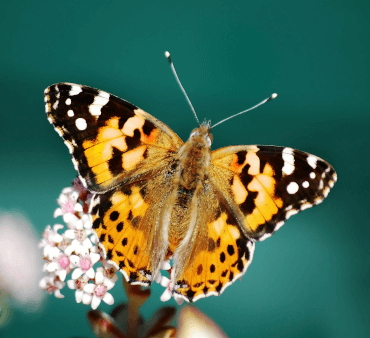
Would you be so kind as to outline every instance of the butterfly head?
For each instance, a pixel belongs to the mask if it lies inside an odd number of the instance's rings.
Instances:
[[[210,121],[206,122],[205,120],[198,128],[196,128],[191,132],[189,140],[191,140],[195,145],[202,146],[208,148],[210,148],[213,140],[213,136],[210,132],[211,127],[210,126]]]

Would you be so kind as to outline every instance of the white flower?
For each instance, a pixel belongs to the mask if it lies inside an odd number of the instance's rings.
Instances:
[[[92,227],[91,219],[89,215],[83,215],[79,220],[75,222],[75,229],[70,229],[65,232],[65,236],[70,239],[73,240],[70,246],[65,249],[65,253],[70,256],[74,252],[80,255],[85,255],[89,253],[89,251],[93,246],[91,240],[87,237],[92,234],[91,226]]]
[[[100,260],[100,255],[95,253],[89,253],[91,254],[83,255],[84,256],[80,255],[79,256],[75,255],[70,256],[72,263],[76,265],[78,267],[73,271],[71,279],[76,279],[80,277],[80,276],[84,274],[91,279],[93,279],[95,275],[95,272],[93,268],[93,265]]]
[[[65,282],[59,280],[59,278],[52,274],[41,279],[39,286],[40,288],[44,289],[50,294],[54,293],[54,295],[58,298],[64,298],[64,295],[61,294],[60,291],[65,285]]]
[[[88,284],[89,278],[85,275],[84,275],[74,280],[69,280],[68,279],[67,284],[70,289],[76,289],[75,296],[77,304],[78,302],[79,304],[82,300],[84,295],[85,294],[83,290],[84,286]]]
[[[63,216],[63,220],[68,224],[68,218],[72,215],[77,212],[83,212],[83,208],[81,204],[79,202],[78,204],[79,193],[78,191],[70,187],[63,189],[62,192],[57,200],[57,202],[60,206],[60,208],[57,208],[54,213],[54,217]]]
[[[169,300],[173,297],[178,305],[182,304],[184,300],[178,295],[173,292],[173,284],[170,279],[166,277],[161,275],[160,271],[159,270],[155,276],[154,281],[166,288],[166,289],[162,295],[161,295],[160,299],[163,303]],[[171,268],[171,261],[169,260],[173,257],[170,257],[170,259],[165,261],[160,262],[160,270],[168,271],[169,272]],[[171,272],[171,276],[173,277],[173,269]]]
[[[61,281],[65,280],[66,276],[74,267],[73,263],[71,261],[69,256],[65,254],[64,254],[60,251],[59,255],[56,257],[50,262],[46,264],[45,269],[45,270],[49,272],[53,272],[55,275],[59,277]]]
[[[104,277],[103,272],[103,268],[98,268],[96,273],[95,280],[95,284],[90,283],[85,285],[83,289],[88,295],[84,295],[83,300],[84,304],[91,303],[91,307],[95,310],[100,304],[102,300],[109,305],[112,305],[114,302],[113,296],[108,292],[115,284],[112,279]]]
[[[51,260],[56,257],[59,253],[60,251],[58,247],[57,247],[60,242],[62,242],[63,238],[58,232],[60,229],[64,228],[64,226],[60,224],[55,224],[52,229],[49,224],[48,226],[47,226],[42,234],[43,238],[39,244],[40,249],[41,248],[45,248],[43,250],[43,256]]]

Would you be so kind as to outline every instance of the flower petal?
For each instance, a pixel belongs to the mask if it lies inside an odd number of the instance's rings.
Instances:
[[[70,289],[76,289],[76,284],[74,280],[69,280],[68,279],[67,284]]]
[[[82,212],[83,210],[83,208],[81,204],[80,203],[76,203],[76,205],[74,207],[74,211],[78,212]]]
[[[107,290],[109,290],[113,288],[115,284],[115,281],[114,283],[113,279],[105,278],[104,281],[104,285],[106,286]]]
[[[91,253],[90,255],[92,263],[93,266],[96,262],[98,262],[99,261],[101,256],[99,254],[95,253]]]
[[[95,275],[95,272],[93,268],[91,268],[86,272],[86,276],[90,278],[91,279],[93,279]]]
[[[76,255],[71,255],[70,258],[70,260],[73,264],[78,265],[80,261],[80,257]]]
[[[60,298],[64,298],[64,295],[62,295],[59,289],[54,292],[55,297]]]
[[[89,249],[93,246],[89,238],[86,238],[82,243],[82,244],[85,248]]]
[[[76,290],[75,295],[76,302],[79,303],[82,301],[84,293],[82,290]]]
[[[107,292],[102,299],[103,301],[109,305],[112,305],[114,303],[114,299],[112,295],[111,294]]]
[[[93,297],[92,294],[86,293],[84,293],[82,299],[83,304],[87,305],[91,303]]]
[[[99,272],[98,270],[95,276],[95,280],[96,284],[102,284],[104,280],[104,276],[102,272],[101,271],[100,269]]]
[[[63,215],[62,209],[61,208],[57,208],[54,212],[54,216],[53,214],[54,218],[60,217],[59,216]]]
[[[95,289],[96,285],[91,283],[87,284],[86,284],[83,289],[85,292],[89,293],[93,293]]]
[[[71,229],[67,230],[66,230],[64,234],[66,238],[73,239],[75,239],[76,235],[75,237],[75,231]]]
[[[167,288],[161,296],[160,299],[162,302],[166,302],[166,301],[170,300],[170,299],[172,296],[172,294],[170,290],[168,289]]]
[[[62,282],[63,281],[64,281],[66,277],[67,273],[67,271],[65,270],[59,270],[57,274]]]
[[[76,268],[73,272],[71,278],[74,280],[78,278],[83,274],[83,270],[80,268]]]
[[[48,264],[47,265],[45,270],[49,272],[51,272],[55,271],[59,267],[58,263],[54,262],[52,262]]]
[[[95,295],[94,295],[92,299],[91,306],[94,311],[98,306],[99,306],[101,302],[101,298],[100,298]]]

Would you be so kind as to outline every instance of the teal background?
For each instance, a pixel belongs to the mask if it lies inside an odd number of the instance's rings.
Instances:
[[[223,295],[200,300],[195,305],[213,319],[231,337],[370,337],[369,254],[369,108],[369,1],[321,1],[220,1],[90,1],[34,1],[2,2],[0,17],[0,117],[0,206],[3,210],[18,209],[25,213],[41,233],[45,226],[56,222],[52,217],[60,190],[69,185],[75,174],[67,149],[46,119],[42,92],[48,85],[63,81],[79,83],[102,89],[132,102],[167,124],[185,140],[196,124],[191,112],[171,73],[164,51],[170,52],[180,78],[201,120],[208,118],[215,122],[256,104],[274,92],[279,94],[277,99],[253,111],[214,128],[214,148],[236,144],[270,144],[293,147],[320,156],[332,164],[338,173],[338,182],[323,204],[293,217],[271,238],[256,245],[254,260],[245,276],[227,289]],[[87,306],[76,304],[73,292],[64,292],[67,297],[61,301],[50,295],[42,311],[36,314],[26,314],[16,309],[11,322],[0,330],[0,337],[94,337],[86,318]],[[155,285],[152,296],[141,310],[146,319],[163,304],[158,299],[164,288]],[[127,298],[118,284],[113,293],[117,304]],[[111,307],[103,306],[109,312]]]

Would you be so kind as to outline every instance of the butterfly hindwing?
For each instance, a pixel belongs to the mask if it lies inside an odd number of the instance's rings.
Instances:
[[[192,302],[204,297],[221,294],[228,286],[245,273],[253,258],[254,242],[243,235],[236,220],[219,198],[217,191],[210,182],[204,184],[195,197],[197,201],[196,210],[189,210],[189,214],[196,213],[195,226],[179,246],[174,255],[174,292],[186,300]]]
[[[121,186],[103,194],[96,194],[91,204],[90,211],[92,215],[93,228],[99,240],[100,246],[103,250],[106,259],[120,269],[130,283],[134,284],[147,285],[151,284],[160,262],[164,260],[168,245],[167,234],[160,221],[162,206],[170,190],[169,183],[166,179],[166,165],[164,167],[142,180]]]
[[[230,209],[237,218],[247,236],[256,240],[263,240],[279,229],[290,216],[322,202],[327,195],[337,179],[334,169],[325,161],[315,156],[292,148],[271,146],[233,146],[212,151],[212,164],[211,168],[212,176],[223,195]]]
[[[79,174],[82,181],[90,190],[101,191],[106,191],[115,186],[126,182],[160,165],[162,160],[172,155],[183,142],[171,129],[157,119],[128,102],[106,92],[84,86],[67,83],[60,83],[48,87],[45,91],[45,107],[49,122],[53,124],[56,131],[62,137],[72,156],[74,165]]]

